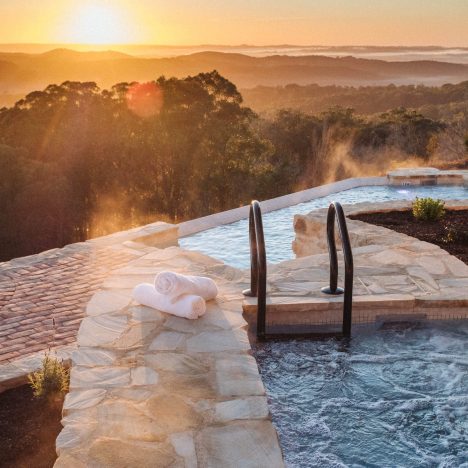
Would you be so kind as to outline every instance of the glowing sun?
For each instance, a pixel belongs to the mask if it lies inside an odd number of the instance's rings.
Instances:
[[[122,12],[117,8],[115,8],[108,4],[102,5],[85,5],[78,10],[74,16],[70,30],[70,38],[73,42],[91,44],[123,43],[128,41],[128,29]]]

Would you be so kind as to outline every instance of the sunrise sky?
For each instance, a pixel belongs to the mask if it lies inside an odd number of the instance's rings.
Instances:
[[[0,0],[0,43],[25,43],[160,44],[188,45],[203,44],[312,44],[335,45],[357,44],[368,45],[425,45],[468,46],[468,0],[203,0],[97,0]]]

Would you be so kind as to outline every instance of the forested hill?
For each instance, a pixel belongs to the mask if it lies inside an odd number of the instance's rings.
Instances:
[[[391,62],[379,60],[359,59],[352,56],[337,58],[314,55],[296,57],[284,55],[277,55],[265,57],[253,57],[237,53],[203,52],[169,58],[141,58],[117,52],[80,52],[64,49],[59,49],[39,54],[11,53],[0,53],[0,106],[14,103],[6,101],[7,97],[43,88],[48,84],[66,81],[95,81],[100,87],[109,87],[116,82],[129,81],[148,81],[159,75],[181,77],[215,69],[240,88],[249,88],[259,85],[274,86],[292,83],[302,85],[307,84],[368,85],[422,83],[431,84],[456,83],[468,79],[468,65],[431,61],[413,61]]]
[[[359,175],[383,173],[395,164],[433,164],[438,160],[466,159],[468,143],[468,120],[466,112],[449,113],[444,119],[431,118],[401,107],[368,119],[355,114],[352,109],[332,108],[321,114],[313,115],[291,110],[281,110],[268,118],[260,117],[243,104],[241,95],[234,84],[214,71],[182,79],[162,77],[150,83],[119,83],[108,89],[100,89],[95,82],[67,82],[30,93],[10,108],[0,109],[0,260],[27,255],[104,234],[159,220],[178,221],[202,216],[246,204],[253,198],[266,199],[334,180]]]
[[[293,84],[273,87],[259,86],[254,88],[241,90],[245,103],[255,111],[265,114],[273,114],[279,109],[288,108],[302,111],[311,114],[323,112],[333,106],[350,107],[360,114],[373,114],[400,107],[419,109],[423,112],[433,114],[433,107],[462,104],[467,110],[468,102],[468,80],[457,84],[445,84],[441,87],[418,85],[411,85],[363,86],[359,87],[343,86],[320,86],[315,84],[302,86]]]

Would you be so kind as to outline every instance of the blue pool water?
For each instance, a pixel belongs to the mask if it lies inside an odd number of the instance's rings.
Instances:
[[[293,221],[294,214],[306,214],[314,209],[327,207],[331,201],[338,201],[343,204],[352,204],[362,202],[381,202],[395,200],[412,200],[416,197],[428,197],[439,198],[444,200],[468,198],[468,189],[460,186],[430,186],[410,187],[368,186],[348,190],[279,210],[264,214],[263,219],[266,244],[267,258],[268,262],[275,263],[294,258],[291,245],[294,238]],[[179,239],[181,247],[202,252],[219,259],[230,265],[240,268],[248,268],[250,263],[248,233],[248,220],[244,219],[228,225],[221,226]]]
[[[415,325],[411,328],[384,330],[364,329],[355,335],[348,346],[334,340],[317,342],[295,341],[257,344],[254,352],[267,392],[274,425],[277,429],[287,466],[296,468],[309,467],[333,468],[342,467],[435,467],[454,468],[468,465],[468,322],[452,321]]]

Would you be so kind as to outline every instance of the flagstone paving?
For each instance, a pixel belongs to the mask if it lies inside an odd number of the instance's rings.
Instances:
[[[391,246],[372,245],[354,248],[353,323],[373,323],[393,314],[396,320],[401,313],[408,317],[412,314],[429,319],[457,319],[468,318],[468,266],[435,245],[418,241],[408,236],[401,235],[400,242]],[[267,323],[274,325],[329,325],[342,323],[343,296],[329,296],[321,293],[321,288],[329,285],[329,261],[328,254],[317,254],[271,266],[267,283]],[[247,313],[256,311],[256,298],[246,298],[242,304]],[[344,265],[339,261],[339,272],[344,273]],[[343,286],[343,277],[340,273],[338,285]]]
[[[102,290],[93,296],[78,334],[78,348],[72,355],[72,364],[70,390],[64,405],[63,429],[57,440],[58,459],[55,467],[85,466],[102,467],[114,466],[189,467],[283,467],[283,460],[276,433],[270,420],[265,392],[255,360],[250,354],[250,346],[242,313],[240,292],[248,285],[248,273],[237,270],[207,256],[173,247],[163,250],[157,250],[128,263],[125,268],[115,272],[104,282]],[[138,305],[131,300],[131,288],[167,268],[181,273],[211,276],[217,283],[220,291],[216,301],[208,301],[206,315],[194,321],[172,316]]]

